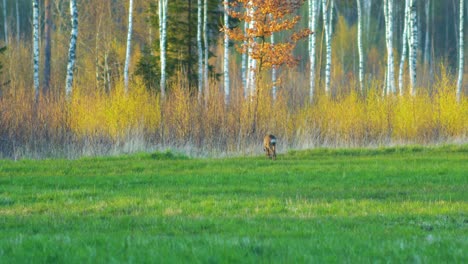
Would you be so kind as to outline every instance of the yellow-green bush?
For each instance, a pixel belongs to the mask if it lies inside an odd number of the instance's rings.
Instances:
[[[161,114],[159,97],[147,91],[142,83],[136,82],[126,94],[123,85],[118,85],[108,93],[101,91],[80,89],[79,87],[74,90],[73,95],[69,104],[70,120],[70,128],[73,134],[79,138],[86,137],[108,137],[114,140],[118,140],[125,139],[126,136],[139,133],[155,133],[159,128],[161,120]]]

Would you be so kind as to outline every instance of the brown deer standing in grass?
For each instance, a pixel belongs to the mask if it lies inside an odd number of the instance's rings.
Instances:
[[[271,135],[266,135],[263,142],[264,144],[264,150],[266,153],[267,157],[268,157],[274,160],[276,159],[276,138],[275,136],[270,134]]]

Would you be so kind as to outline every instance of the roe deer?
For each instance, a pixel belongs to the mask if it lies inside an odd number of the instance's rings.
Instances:
[[[267,157],[268,157],[274,160],[276,159],[276,138],[275,136],[270,134],[271,135],[266,135],[263,142],[264,144],[264,150],[266,153]]]

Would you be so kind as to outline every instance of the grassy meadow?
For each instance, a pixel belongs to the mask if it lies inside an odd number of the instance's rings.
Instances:
[[[416,146],[373,149],[318,149],[280,154],[275,162],[261,156],[218,158],[191,158],[171,152],[162,152],[103,158],[83,158],[75,160],[0,160],[0,263],[109,263],[113,262],[152,263],[224,263],[228,262],[257,263],[301,263],[346,262],[467,263],[468,257],[468,145],[460,146],[425,147]]]

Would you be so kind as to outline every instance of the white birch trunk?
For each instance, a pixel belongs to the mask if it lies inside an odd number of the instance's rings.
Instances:
[[[67,70],[66,84],[65,91],[68,98],[71,96],[72,90],[75,63],[76,59],[76,44],[78,32],[78,11],[76,3],[76,0],[70,0],[70,6],[71,20],[72,28],[71,32],[69,52]]]
[[[225,102],[227,104],[228,104],[230,95],[230,86],[229,65],[229,36],[226,34],[224,34],[224,57],[223,64],[224,80]],[[225,28],[229,28],[228,4],[227,0],[224,3],[224,18]]]
[[[256,76],[257,60],[253,59],[251,55],[253,51],[252,46],[254,44],[255,40],[253,37],[249,37],[248,44],[248,69],[247,88],[252,99],[255,94],[256,86]],[[255,28],[255,22],[253,19],[253,2],[249,0],[248,7],[248,14],[251,18],[251,20],[249,24],[249,29],[252,29],[251,30]]]
[[[277,69],[274,64],[272,68],[272,95],[273,101],[276,101],[277,95],[277,88],[276,84],[277,80]],[[274,47],[275,43],[275,37],[274,33],[272,33],[271,38],[271,43]]]
[[[202,96],[203,88],[202,90],[203,84],[203,59],[202,36],[202,0],[198,0],[197,3],[197,42],[198,64],[198,99],[201,100]]]
[[[161,73],[160,84],[161,98],[165,99],[166,89],[166,37],[167,31],[166,33],[167,21],[167,0],[159,0],[158,10],[159,14],[159,22],[160,44],[160,58],[161,68],[160,66]]]
[[[244,98],[247,98],[248,94],[247,79],[247,60],[248,62],[247,53],[245,52],[242,53],[241,62],[241,77],[243,88],[243,92]],[[244,32],[246,32],[248,26],[246,22],[244,22]],[[247,42],[245,40],[243,44],[245,47],[247,44]]]
[[[362,15],[361,4],[361,0],[357,0],[358,26],[358,41],[357,39],[358,45],[359,65],[359,75],[360,91],[363,92],[364,90],[364,86],[363,82],[364,76],[364,65],[363,56],[362,35]]]
[[[33,11],[33,76],[34,88],[36,100],[36,102],[39,96],[39,0],[34,0],[32,1]]]
[[[325,92],[328,96],[330,92],[331,65],[332,51],[331,44],[332,22],[331,19],[330,20],[333,9],[330,7],[333,6],[333,0],[323,0],[322,1],[323,21],[325,34],[326,56],[325,79]],[[331,1],[331,6],[329,6],[330,2]]]
[[[208,0],[204,0],[204,15],[203,28],[204,48],[204,84],[205,92],[208,93],[209,91],[208,87],[209,83],[208,79],[209,69],[209,53],[208,32]]]
[[[7,9],[6,0],[3,0],[3,14],[4,22],[4,26],[5,42],[7,46],[8,44],[8,33],[7,16]]]
[[[409,62],[410,84],[410,92],[413,97],[416,93],[416,79],[417,57],[417,46],[418,48],[417,36],[418,32],[417,23],[416,0],[410,0],[410,19],[408,29],[409,53]]]
[[[460,102],[462,94],[463,83],[464,65],[464,27],[463,29],[464,23],[464,0],[460,0],[460,19],[459,24],[460,22],[459,31],[459,68],[457,84],[457,91],[456,93],[457,101]]]
[[[132,29],[133,25],[132,21],[133,11],[133,0],[129,0],[129,6],[128,27],[127,42],[126,53],[126,57],[124,69],[124,77],[125,93],[128,93],[129,73],[129,67],[130,61],[131,55],[130,57],[131,49]]]
[[[384,0],[384,7],[386,26],[386,32],[387,54],[387,77],[386,94],[395,93],[394,73],[394,69],[393,46],[393,0]]]
[[[408,38],[409,29],[410,7],[410,0],[405,0],[404,24],[403,28],[402,47],[401,57],[400,61],[399,72],[399,91],[401,97],[404,94],[403,81],[404,66],[407,54]]]
[[[310,82],[309,99],[312,104],[315,90],[315,79],[316,63],[315,65],[316,57],[316,36],[315,31],[316,33],[317,17],[317,11],[320,0],[309,0],[308,5],[309,3],[309,29],[314,33],[309,36],[309,49],[310,71]]]

